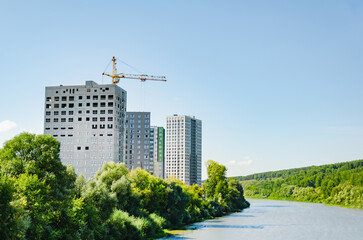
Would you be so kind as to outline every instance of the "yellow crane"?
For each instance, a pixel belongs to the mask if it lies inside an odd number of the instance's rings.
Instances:
[[[116,63],[116,59],[114,56],[112,59],[113,63],[112,76],[111,74],[103,73],[101,74],[108,76],[112,78],[112,83],[115,84],[119,83],[120,79],[120,78],[133,79],[138,79],[143,82],[147,81],[145,80],[158,81],[162,81],[166,82],[167,81],[165,76],[155,76],[143,74],[133,74],[117,73]]]

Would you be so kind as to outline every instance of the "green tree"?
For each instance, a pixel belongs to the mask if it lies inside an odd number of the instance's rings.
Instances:
[[[204,185],[206,197],[209,199],[215,199],[219,195],[221,194],[225,194],[228,186],[226,178],[226,174],[227,168],[223,165],[221,165],[216,162],[212,160],[208,160],[207,163],[207,170],[208,178],[205,183]]]
[[[79,231],[78,221],[72,221],[69,210],[73,208],[72,200],[74,197],[74,186],[75,174],[72,168],[66,168],[61,162],[59,158],[60,143],[52,137],[47,135],[36,135],[27,133],[23,133],[11,140],[7,141],[2,149],[0,149],[0,171],[13,180],[14,184],[13,204],[16,209],[16,218],[19,228],[19,237],[25,237],[33,239],[72,239],[77,238]]]
[[[13,199],[13,194],[14,190],[13,181],[6,176],[7,175],[2,175],[0,178],[0,238],[5,240],[8,239],[14,239],[17,234],[18,228],[17,223],[15,219],[15,209],[10,203]]]

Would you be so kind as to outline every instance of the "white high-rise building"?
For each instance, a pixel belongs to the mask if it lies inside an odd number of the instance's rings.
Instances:
[[[176,178],[189,185],[196,184],[201,185],[201,167],[202,163],[201,159],[202,151],[202,121],[197,119],[193,116],[179,116],[175,114],[175,115],[167,117],[166,128],[165,171],[165,178]]]
[[[63,86],[45,87],[45,96],[44,133],[51,135],[59,140],[61,144],[60,156],[62,163],[73,165],[77,174],[82,174],[87,178],[93,177],[97,170],[101,168],[104,162],[123,162],[125,135],[125,128],[124,130],[126,107],[126,99],[127,95],[126,91],[116,85],[112,84],[99,85],[95,82],[87,80],[85,85],[75,86]]]

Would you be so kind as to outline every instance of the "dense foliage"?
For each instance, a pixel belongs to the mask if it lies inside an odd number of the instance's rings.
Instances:
[[[227,179],[225,175],[226,171],[225,167],[212,161],[208,162],[208,170],[209,180],[201,187],[196,185],[188,186],[179,181],[166,181],[155,177],[143,170],[137,169],[130,172],[124,164],[111,162],[104,165],[94,178],[87,181],[83,176],[77,176],[72,167],[62,165],[59,158],[59,142],[50,136],[24,133],[5,143],[0,153],[0,239],[144,239],[163,234],[163,229],[174,227],[208,218],[220,216],[229,211],[237,211],[250,205],[244,198],[242,185],[234,179]]]
[[[363,208],[363,160],[359,160],[349,162],[293,169],[255,174],[244,177],[237,177],[243,184],[246,196],[251,197],[278,199],[315,202],[338,205],[355,208]]]

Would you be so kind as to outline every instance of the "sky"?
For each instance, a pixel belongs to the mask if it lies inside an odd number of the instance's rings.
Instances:
[[[45,86],[82,85],[88,80],[106,84],[112,81],[101,74],[112,70],[107,67],[113,55],[127,64],[118,63],[118,71],[128,73],[142,73],[167,76],[168,82],[140,82],[136,80],[121,80],[118,85],[128,92],[127,111],[150,111],[152,125],[165,126],[166,117],[173,114],[192,115],[202,120],[203,126],[202,148],[203,178],[207,178],[204,163],[210,159],[225,165],[228,169],[227,176],[239,176],[268,171],[363,159],[363,2],[359,0],[321,0],[289,1],[285,0],[223,1],[138,1],[57,1],[19,1],[0,0],[0,145],[22,132],[43,134]]]

